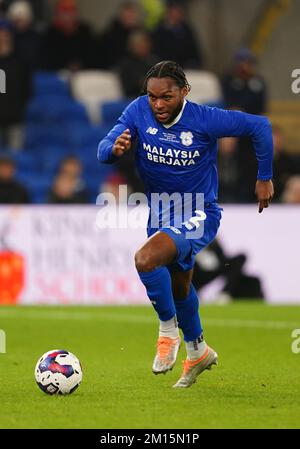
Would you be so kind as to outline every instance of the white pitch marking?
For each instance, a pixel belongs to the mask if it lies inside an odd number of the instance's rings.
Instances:
[[[87,312],[71,312],[73,311],[67,312],[63,311],[59,312],[45,311],[32,311],[26,312],[26,309],[19,310],[0,310],[0,318],[29,319],[61,320],[68,321],[72,320],[85,321],[110,321],[149,324],[153,324],[158,322],[154,314],[153,317],[132,315],[128,314],[120,314],[112,312],[105,312],[105,307],[102,314],[95,314]],[[203,318],[203,326],[239,328],[278,329],[291,329],[300,327],[300,322],[276,321],[245,320],[235,319],[225,319]]]

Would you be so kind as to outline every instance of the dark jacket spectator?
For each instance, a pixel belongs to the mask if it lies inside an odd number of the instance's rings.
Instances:
[[[7,157],[1,157],[0,160],[0,204],[25,204],[30,203],[30,198],[28,193],[25,187],[15,180],[15,175],[16,169],[15,164],[13,160]]]
[[[41,40],[42,38],[40,33],[35,30],[33,22],[33,12],[30,3],[24,0],[18,0],[12,4],[8,10],[8,17],[12,24],[14,33],[14,42],[16,54],[19,60],[31,70],[36,69],[38,65],[38,60],[40,52]]]
[[[93,58],[94,40],[89,26],[80,21],[75,1],[69,0],[58,0],[55,11],[53,23],[47,31],[44,37],[41,52],[41,64],[42,68],[55,71],[62,69],[77,70],[86,68],[90,68],[93,64],[92,60]]]
[[[50,9],[49,0],[27,0],[27,1],[30,5],[33,12],[33,14],[37,22],[37,24],[42,25],[47,22],[48,18],[50,14]],[[0,10],[4,16],[5,13],[6,14],[11,5],[17,1],[15,0],[1,0],[0,6]]]
[[[267,91],[265,81],[257,72],[257,62],[255,57],[248,49],[241,49],[235,54],[233,69],[222,79],[222,85],[225,107],[233,109],[238,109],[251,114],[261,114],[265,112],[267,108]]]
[[[185,15],[185,9],[182,2],[179,2],[174,0],[168,2],[167,8],[163,19],[160,23],[154,30],[153,34],[154,48],[154,52],[162,60],[173,60],[180,64],[183,68],[193,68],[200,69],[203,65],[203,57],[199,45],[192,29],[186,20]]]
[[[254,188],[257,177],[258,168],[257,161],[251,137],[245,136],[238,139],[236,158],[238,170],[238,188],[237,190],[238,202],[245,203],[256,203],[257,201],[254,191]]]
[[[130,34],[134,31],[140,29],[141,25],[139,8],[135,2],[127,1],[120,5],[117,17],[113,19],[113,20],[105,32],[100,36],[99,43],[99,56],[97,64],[98,68],[105,69],[110,69],[115,67],[120,64],[120,60],[127,54],[127,45]]]
[[[234,203],[238,202],[239,198],[238,194],[239,190],[239,169],[237,161],[238,138],[232,137],[227,137],[219,140],[218,162],[219,184],[219,203]]]
[[[158,62],[158,58],[152,54],[152,44],[150,36],[145,31],[141,30],[132,33],[129,38],[128,43],[128,55],[121,61],[119,72],[124,95],[126,96],[135,98],[141,94],[146,73],[154,64]]]
[[[274,201],[280,201],[285,188],[286,184],[291,176],[300,174],[300,160],[299,155],[290,154],[285,150],[284,134],[282,130],[279,126],[273,126],[273,143],[274,149],[273,170],[274,196]]]
[[[9,146],[13,139],[11,136],[12,128],[21,124],[23,120],[25,108],[31,92],[31,75],[29,70],[20,61],[15,54],[13,44],[13,35],[9,23],[5,21],[0,21],[0,69],[4,71],[5,75],[5,94],[0,94],[0,145]]]

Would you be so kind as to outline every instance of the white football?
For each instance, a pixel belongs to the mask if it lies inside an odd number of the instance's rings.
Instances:
[[[65,350],[52,350],[44,354],[38,361],[35,368],[35,379],[41,390],[50,395],[59,394],[65,395],[73,393],[79,386],[82,380],[82,370],[80,362],[76,356],[70,352]]]

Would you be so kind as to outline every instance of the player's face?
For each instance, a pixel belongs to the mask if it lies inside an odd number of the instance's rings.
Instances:
[[[165,124],[171,123],[179,113],[182,108],[185,96],[187,95],[188,91],[187,87],[181,88],[179,87],[174,79],[168,77],[164,78],[153,78],[148,79],[147,90],[150,106],[157,120],[162,123]]]

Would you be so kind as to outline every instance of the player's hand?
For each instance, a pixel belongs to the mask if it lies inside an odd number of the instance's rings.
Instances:
[[[130,130],[126,129],[116,140],[113,147],[112,153],[116,156],[120,157],[121,156],[127,151],[130,149],[131,145],[131,139]]]
[[[257,180],[256,184],[255,193],[257,197],[259,204],[259,212],[260,214],[263,210],[263,209],[268,207],[274,195],[274,191],[273,182],[270,180],[267,181]]]

